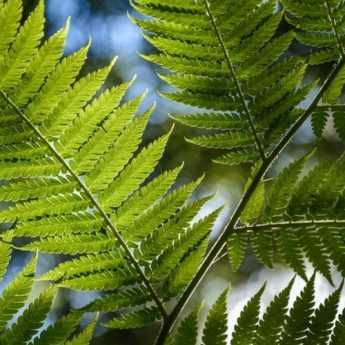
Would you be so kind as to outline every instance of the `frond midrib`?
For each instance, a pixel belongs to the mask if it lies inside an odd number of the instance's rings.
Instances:
[[[216,21],[212,13],[208,0],[203,0],[204,5],[207,13],[210,19],[211,24],[214,29],[216,35],[222,50],[223,50],[225,59],[230,73],[231,78],[234,80],[235,86],[239,95],[241,103],[244,113],[245,113],[253,135],[257,149],[261,157],[262,161],[266,161],[266,156],[254,124],[251,113],[248,107],[243,91],[241,84],[236,75],[234,66],[231,59],[230,55],[224,41],[221,33],[217,26]]]

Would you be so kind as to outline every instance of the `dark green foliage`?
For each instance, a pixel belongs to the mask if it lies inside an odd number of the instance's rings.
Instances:
[[[81,312],[73,312],[59,319],[47,328],[40,330],[51,308],[55,293],[55,289],[51,287],[40,293],[40,295],[33,299],[29,298],[35,277],[36,265],[37,258],[35,256],[24,268],[5,288],[0,297],[0,343],[4,345],[25,345],[29,342],[33,345],[68,345],[72,335],[76,330],[82,316]],[[86,345],[90,343],[95,324],[89,326],[90,337],[81,339],[81,335],[77,335],[74,339],[80,339],[79,345]],[[10,251],[8,245],[0,244],[0,257],[5,258]],[[4,265],[4,270],[0,274],[0,279],[3,280],[5,269],[8,267]]]
[[[177,93],[163,94],[168,98],[200,108],[200,112],[182,116],[174,116],[174,119],[189,126],[212,130],[217,129],[218,133],[188,139],[188,141],[206,148],[225,149],[230,152],[215,159],[217,163],[229,165],[253,162],[269,153],[282,132],[295,120],[297,113],[293,110],[309,92],[310,86],[301,85],[306,67],[303,60],[298,58],[279,59],[286,51],[294,38],[291,32],[279,35],[277,29],[282,19],[282,12],[276,13],[275,1],[229,1],[225,2],[216,0],[158,1],[134,0],[134,7],[140,12],[153,18],[146,21],[134,19],[147,33],[146,39],[161,51],[159,55],[144,56],[148,60],[168,68],[173,74],[161,76],[167,83],[178,88]]]
[[[340,338],[343,334],[343,315],[336,316],[343,284],[323,302],[320,306],[316,307],[314,295],[315,291],[314,284],[315,274],[306,284],[303,290],[295,300],[290,310],[288,306],[289,299],[294,281],[290,282],[284,290],[273,299],[266,309],[262,317],[259,317],[259,312],[261,296],[264,291],[264,287],[247,303],[237,321],[230,343],[222,334],[226,334],[227,323],[226,300],[226,291],[210,310],[203,329],[203,344],[212,345],[224,344],[239,345],[304,345],[311,344],[326,345],[332,339],[331,345],[340,344]],[[176,333],[175,339],[170,342],[175,345],[197,345],[194,329],[191,333],[186,325],[195,326],[197,314],[194,312],[182,321]],[[205,340],[205,334],[213,335]]]

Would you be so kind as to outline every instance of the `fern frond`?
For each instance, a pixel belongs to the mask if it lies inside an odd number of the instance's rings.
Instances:
[[[34,281],[36,268],[37,257],[34,257],[16,277],[9,284],[3,291],[0,297],[0,340],[1,344],[12,345],[18,344],[25,345],[29,343],[35,345],[43,345],[47,344],[54,345],[59,345],[66,344],[70,336],[74,333],[80,321],[82,314],[81,312],[73,312],[57,320],[54,324],[50,324],[47,328],[41,329],[49,311],[56,291],[52,288],[48,288],[32,301],[28,301]],[[78,344],[83,345],[89,344],[90,339],[85,339]]]
[[[230,345],[247,344],[255,345],[268,344],[280,345],[285,344],[293,345],[309,344],[312,339],[314,344],[340,344],[339,340],[343,330],[343,313],[337,318],[339,295],[343,288],[343,284],[322,303],[317,309],[314,296],[314,287],[315,275],[306,284],[303,290],[295,300],[291,309],[289,305],[289,300],[292,296],[291,290],[294,284],[294,279],[271,301],[261,317],[259,314],[261,297],[265,288],[260,289],[246,304],[237,320],[234,333],[231,337]],[[229,332],[227,322],[227,290],[218,299],[209,311],[205,324],[198,327],[198,309],[196,309],[181,322],[174,335],[170,339],[170,344],[179,345],[197,345],[200,334],[202,338],[202,343],[211,345],[216,344],[228,344],[227,336]],[[331,335],[334,328],[334,336]]]
[[[227,330],[227,307],[226,305],[227,289],[218,299],[214,305],[209,312],[205,325],[202,338],[203,344],[208,345],[214,344],[225,345],[227,336],[226,332]]]
[[[35,271],[36,259],[33,259],[25,268],[5,289],[0,298],[0,331],[3,331],[8,321],[10,321],[14,316],[25,304],[32,287],[33,282],[33,278]]]
[[[133,80],[102,92],[102,87],[116,59],[107,66],[84,76],[79,75],[86,58],[90,44],[70,55],[62,58],[64,42],[70,23],[41,45],[44,21],[43,0],[19,29],[19,18],[22,8],[17,0],[9,0],[0,10],[0,25],[7,22],[6,13],[14,22],[4,32],[12,38],[0,46],[0,70],[4,71],[0,86],[2,96],[0,120],[0,179],[4,182],[0,187],[0,200],[9,202],[0,212],[0,223],[13,223],[13,227],[2,233],[3,240],[11,241],[26,237],[19,249],[35,252],[70,255],[67,261],[41,277],[63,287],[87,291],[127,291],[132,288],[139,293],[142,283],[148,290],[142,298],[142,309],[146,310],[154,301],[160,314],[157,320],[167,316],[163,302],[179,294],[190,279],[206,251],[208,235],[214,222],[207,218],[196,225],[191,224],[205,200],[200,201],[188,216],[182,217],[186,202],[200,181],[169,191],[182,167],[162,174],[155,173],[172,131],[142,148],[141,140],[153,108],[141,116],[135,117],[144,95],[127,102],[122,101]],[[144,250],[137,257],[132,248],[144,248],[147,239],[160,235],[155,252],[150,253]],[[124,301],[112,304],[115,309],[126,305]],[[151,263],[160,261],[162,265],[158,267]],[[154,172],[155,179],[147,182]],[[176,285],[170,280],[176,276]],[[53,331],[47,331],[47,340]],[[2,264],[6,266],[7,254]],[[166,278],[158,282],[160,275]],[[167,285],[170,292],[165,295]],[[177,225],[169,228],[168,223]]]
[[[162,2],[150,2],[135,0],[133,5],[136,10],[152,18],[147,20],[133,19],[145,31],[147,40],[162,53],[143,57],[167,68],[174,74],[161,76],[168,84],[177,88],[178,92],[163,95],[172,100],[207,109],[188,116],[172,116],[178,121],[189,126],[203,128],[210,130],[221,129],[221,133],[189,139],[193,143],[203,147],[235,151],[215,159],[215,162],[228,165],[254,162],[259,159],[265,159],[265,155],[282,130],[276,126],[278,119],[284,118],[285,123],[284,131],[295,120],[287,114],[304,99],[305,93],[300,92],[301,80],[304,76],[305,66],[301,67],[298,72],[291,72],[289,79],[283,81],[272,72],[285,65],[287,60],[277,63],[279,67],[275,66],[276,62],[288,48],[294,37],[291,32],[277,37],[276,32],[282,18],[282,12],[276,12],[274,1],[238,4],[231,0],[227,7],[215,1],[198,1],[168,5]],[[266,80],[270,90],[263,92],[262,80]],[[242,151],[248,152],[246,159],[240,159]],[[265,114],[276,114],[270,117]],[[239,132],[235,129],[244,129]]]
[[[129,329],[142,328],[146,326],[151,324],[159,319],[159,311],[155,308],[151,307],[128,313],[126,313],[118,317],[113,319],[105,324],[106,328],[119,329]]]
[[[92,322],[80,333],[80,334],[76,336],[71,340],[65,343],[67,344],[64,345],[83,345],[90,344],[92,340],[92,338],[96,325],[96,320]]]

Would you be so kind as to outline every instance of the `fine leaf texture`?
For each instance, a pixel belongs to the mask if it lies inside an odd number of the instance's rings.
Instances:
[[[338,344],[343,331],[343,314],[337,316],[339,299],[343,284],[323,302],[320,306],[316,306],[314,295],[315,291],[314,285],[315,275],[306,284],[303,290],[293,303],[292,307],[289,307],[289,298],[292,298],[291,290],[294,284],[293,279],[284,290],[275,296],[261,316],[259,316],[261,296],[264,292],[264,287],[246,303],[237,321],[234,332],[230,337],[230,342],[227,336],[229,332],[227,324],[227,311],[226,302],[227,290],[222,294],[208,313],[205,324],[197,329],[198,317],[198,310],[196,309],[181,322],[169,344],[180,345],[194,345],[199,344],[198,337],[201,332],[202,344],[209,345],[261,345],[265,344],[280,345],[296,345],[313,344],[324,345],[329,343],[333,345]]]
[[[129,290],[139,295],[134,297],[138,302],[121,311],[121,320],[109,322],[108,327],[140,327],[146,322],[152,322],[164,315],[164,301],[178,295],[188,283],[205,255],[209,233],[217,216],[217,212],[195,224],[193,222],[205,200],[189,204],[188,200],[202,179],[176,188],[174,184],[182,167],[158,174],[157,169],[173,129],[151,143],[142,145],[143,136],[153,108],[142,114],[137,113],[145,95],[124,103],[124,96],[134,80],[107,89],[104,84],[116,61],[86,75],[81,74],[91,43],[68,56],[62,56],[70,22],[43,44],[44,22],[44,0],[40,1],[37,7],[21,27],[18,22],[21,18],[21,2],[10,0],[0,8],[0,25],[7,28],[1,35],[7,35],[0,48],[1,93],[0,112],[0,180],[0,200],[8,203],[0,212],[0,223],[14,225],[0,235],[8,242],[26,238],[20,249],[35,252],[70,255],[67,260],[40,278],[62,287],[85,291],[110,291],[120,299],[111,303],[113,311],[126,306],[123,300]],[[1,244],[0,276],[4,274],[10,251],[8,246]],[[11,311],[22,306],[20,297],[7,308]],[[93,303],[93,310],[99,305],[101,310],[105,309],[101,302]],[[12,293],[27,296],[14,286]],[[131,310],[132,306],[141,308],[139,312]],[[152,303],[158,304],[159,309],[152,308]],[[156,244],[147,250],[149,242]],[[26,283],[27,293],[31,286]],[[142,284],[150,291],[145,291]]]
[[[292,31],[280,35],[277,30],[282,20],[282,12],[277,12],[275,1],[239,1],[231,0],[224,2],[215,0],[162,1],[133,0],[133,6],[139,12],[149,17],[149,19],[133,19],[143,30],[148,41],[159,50],[159,54],[144,56],[145,59],[169,69],[173,73],[159,76],[166,82],[177,90],[173,93],[163,93],[169,99],[197,107],[199,111],[184,115],[172,115],[175,120],[185,125],[205,129],[209,134],[188,138],[187,141],[202,147],[228,151],[214,159],[216,163],[231,165],[255,162],[269,153],[279,137],[291,124],[295,119],[297,114],[294,110],[310,91],[311,86],[301,84],[305,71],[305,64],[302,58],[282,58],[294,37]]]

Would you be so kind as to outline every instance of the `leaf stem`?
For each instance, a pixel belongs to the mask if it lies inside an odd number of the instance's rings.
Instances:
[[[2,89],[0,93],[4,99],[32,130],[37,136],[50,150],[55,157],[77,182],[80,187],[85,193],[101,216],[104,220],[108,228],[115,238],[116,238],[135,269],[157,305],[164,319],[168,318],[167,312],[157,293],[146,276],[142,268],[135,258],[133,254],[123,238],[113,223],[96,198],[78,175],[69,164],[44,135],[31,121],[27,116],[14,102]]]
[[[318,92],[309,106],[284,135],[265,161],[263,161],[258,171],[239,203],[232,216],[220,235],[214,243],[201,264],[197,272],[187,287],[166,321],[163,325],[160,333],[156,340],[156,345],[163,345],[172,328],[173,328],[180,314],[186,306],[195,290],[211,266],[213,262],[222,251],[229,236],[236,226],[242,213],[252,196],[260,182],[274,162],[306,120],[311,114],[320,101],[323,95],[333,81],[344,64],[345,60],[342,56]]]

